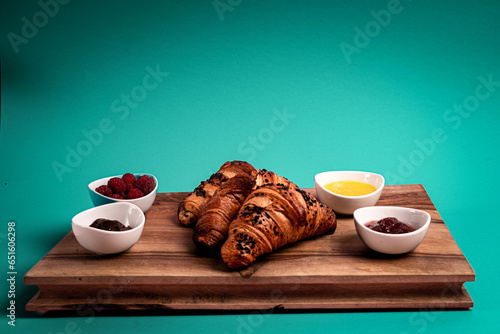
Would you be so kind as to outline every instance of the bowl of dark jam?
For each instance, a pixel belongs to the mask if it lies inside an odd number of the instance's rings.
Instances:
[[[126,251],[136,244],[143,232],[145,221],[145,216],[142,210],[135,204],[124,202],[116,202],[95,207],[79,213],[72,218],[72,229],[76,239],[81,246],[89,251],[102,255],[116,254]]]
[[[356,230],[359,236],[368,248],[381,253],[390,254],[404,254],[412,251],[421,244],[425,237],[429,228],[431,219],[430,214],[425,211],[403,207],[379,206],[373,206],[357,209],[353,214]]]

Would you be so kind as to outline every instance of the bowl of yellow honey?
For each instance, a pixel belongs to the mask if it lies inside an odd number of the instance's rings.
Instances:
[[[337,213],[351,215],[358,208],[375,205],[379,199],[385,184],[385,180],[383,176],[377,173],[358,171],[329,171],[316,174],[314,178],[315,189],[319,200]]]

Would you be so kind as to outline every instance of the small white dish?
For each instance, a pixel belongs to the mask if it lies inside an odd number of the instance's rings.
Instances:
[[[431,218],[430,214],[424,211],[405,207],[377,206],[367,207],[357,209],[353,214],[356,230],[359,236],[367,247],[378,252],[388,254],[403,254],[414,250],[424,240],[430,225]],[[395,217],[400,221],[414,228],[415,231],[399,234],[390,234],[379,232],[372,230],[365,225],[371,222],[380,220],[387,217]]]
[[[133,173],[137,178],[143,175],[147,175],[153,179],[155,183],[155,187],[152,192],[142,197],[134,199],[115,199],[101,194],[95,191],[96,188],[102,185],[106,185],[111,178],[116,177],[121,178],[123,175],[119,175],[107,177],[91,182],[88,186],[89,194],[94,206],[98,206],[110,203],[119,202],[131,203],[137,205],[144,213],[148,211],[153,204],[156,197],[158,186],[158,180],[154,175],[146,173]]]
[[[323,172],[315,175],[314,180],[315,189],[319,200],[337,213],[351,215],[358,208],[375,205],[379,199],[385,184],[385,180],[383,176],[375,173],[359,171],[331,171],[327,172]],[[337,181],[358,181],[367,183],[375,187],[376,191],[366,195],[358,196],[346,196],[334,193],[324,187],[325,185]]]
[[[145,223],[145,216],[142,210],[135,204],[123,202],[117,202],[103,205],[92,208],[75,215],[72,220],[72,229],[75,237],[81,246],[90,251],[103,255],[120,253],[125,251],[132,247],[141,238]],[[95,220],[101,218],[113,220],[117,220],[126,226],[132,227],[132,229],[124,231],[109,231],[96,228],[90,226]]]

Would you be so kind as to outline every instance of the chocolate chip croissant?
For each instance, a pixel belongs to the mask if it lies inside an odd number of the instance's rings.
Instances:
[[[218,251],[226,240],[230,223],[236,216],[246,198],[254,188],[266,184],[284,184],[296,186],[285,178],[273,172],[265,170],[261,170],[256,176],[243,173],[237,175],[231,178],[219,187],[210,200],[203,207],[194,229],[193,240],[200,250],[213,252]]]
[[[254,190],[246,199],[237,216],[230,224],[227,239],[221,249],[221,257],[230,269],[237,269],[248,266],[260,256],[270,253],[284,246],[298,241],[305,238],[334,232],[337,224],[335,213],[306,192],[289,182],[277,184],[269,183],[263,185]]]
[[[247,162],[241,161],[229,161],[224,163],[216,173],[212,174],[208,180],[204,181],[189,195],[178,205],[178,218],[181,223],[186,226],[191,226],[196,223],[203,207],[212,197],[220,186],[235,175],[244,174],[248,175],[254,178],[259,171]]]
[[[255,178],[250,175],[242,173],[231,178],[219,187],[213,196],[203,207],[199,218],[194,228],[193,240],[199,249],[203,251],[215,252],[220,250],[220,248],[226,239],[228,230],[230,223],[236,216],[241,206],[250,192],[253,190],[255,183]]]

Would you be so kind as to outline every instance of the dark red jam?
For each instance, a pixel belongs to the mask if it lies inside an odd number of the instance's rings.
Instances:
[[[382,219],[378,221],[373,221],[366,224],[366,226],[372,230],[383,233],[392,234],[400,234],[407,233],[415,231],[415,228],[404,223],[393,217],[388,217]]]
[[[116,220],[111,220],[103,218],[99,218],[94,221],[90,226],[91,227],[100,229],[108,231],[122,231],[131,230],[132,228],[133,227],[123,225],[122,223]]]

